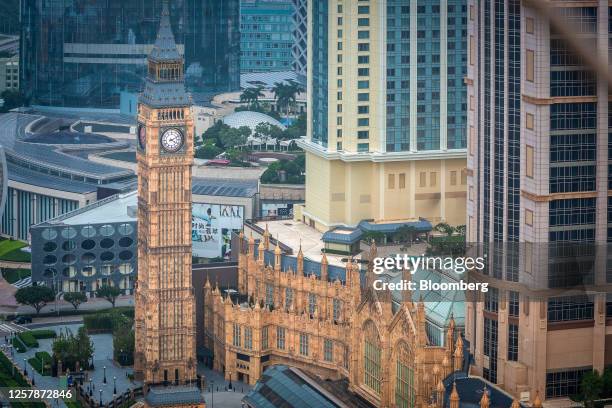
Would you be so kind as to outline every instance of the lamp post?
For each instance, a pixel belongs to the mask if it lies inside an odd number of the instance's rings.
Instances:
[[[116,376],[113,376],[113,394],[115,395],[117,394],[116,383]]]
[[[229,382],[228,389],[231,390],[232,390],[232,375],[231,371],[228,372],[229,376]]]
[[[106,366],[103,366],[103,384],[107,384],[106,373]]]
[[[35,372],[36,371],[32,370],[32,386],[35,386]]]
[[[211,386],[211,408],[214,408],[214,381],[211,380],[210,382]]]
[[[89,380],[89,396],[92,397],[93,395],[93,380],[91,377]]]
[[[28,374],[27,371],[26,362],[26,358],[23,359],[24,365],[24,376],[28,377],[27,376]]]
[[[102,389],[99,389],[100,403],[100,407],[104,406],[103,405],[102,400]]]
[[[81,366],[80,371],[80,382],[79,380],[81,387],[83,384],[83,369]]]

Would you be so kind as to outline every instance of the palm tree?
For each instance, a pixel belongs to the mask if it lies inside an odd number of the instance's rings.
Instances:
[[[244,89],[240,97],[240,102],[246,103],[250,106],[253,105],[257,107],[259,106],[259,98],[263,97],[264,95],[262,91],[263,88],[260,86],[256,87],[251,87]]]
[[[285,118],[287,119],[289,115],[289,110],[291,105],[295,103],[297,93],[303,92],[303,88],[299,84],[292,80],[291,80],[286,83],[280,82],[275,83],[273,89],[278,107],[285,107]]]

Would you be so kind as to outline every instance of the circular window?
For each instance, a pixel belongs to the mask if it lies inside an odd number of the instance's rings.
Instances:
[[[55,269],[51,268],[46,268],[43,273],[43,277],[48,278],[54,278],[57,272]]]
[[[119,253],[119,257],[120,259],[126,261],[124,260],[129,260],[132,258],[133,254],[131,251],[127,251],[127,250]]]
[[[46,252],[51,252],[56,250],[57,248],[57,244],[54,242],[49,241],[51,242],[46,242],[43,246],[43,250]]]
[[[129,247],[133,244],[133,240],[131,238],[127,237],[124,237],[119,240],[119,246],[124,247]]]
[[[52,240],[56,238],[57,236],[57,231],[53,229],[49,228],[45,228],[42,232],[42,237],[46,240]]]
[[[120,264],[118,269],[121,275],[122,274],[130,274],[134,271],[133,266],[129,263],[122,263],[124,264]]]
[[[114,255],[112,252],[106,251],[108,252],[104,252],[100,255],[100,259],[103,261],[111,261],[114,259]]]
[[[62,237],[66,238],[67,239],[71,239],[77,236],[77,232],[74,228],[70,227],[68,227],[63,229],[62,229],[61,233]]]
[[[113,265],[102,265],[101,270],[101,274],[105,276],[109,276],[112,274],[113,270]]]
[[[110,236],[114,234],[114,227],[111,225],[107,224],[100,227],[100,234],[104,236]]]
[[[63,269],[62,274],[64,277],[68,277],[71,278],[76,276],[76,268],[71,266],[72,267],[67,267]]]
[[[73,251],[76,247],[76,245],[74,241],[64,241],[62,244],[62,249],[65,251]]]
[[[114,246],[114,242],[112,239],[108,238],[105,238],[100,241],[100,246],[105,249],[108,249],[113,247]]]
[[[43,262],[46,265],[52,265],[56,263],[57,261],[57,260],[56,256],[52,255],[48,255],[44,257]]]
[[[76,261],[76,256],[72,254],[67,254],[62,257],[62,262],[69,265],[74,264]]]
[[[88,240],[84,240],[81,244],[81,247],[86,250],[90,250],[94,248],[96,244],[94,243],[96,242],[90,239],[86,239]]]
[[[88,253],[84,253],[81,258],[81,261],[86,264],[90,264],[94,262],[96,258],[94,254],[89,252]]]
[[[94,275],[95,275],[96,271],[95,267],[91,266],[85,266],[87,267],[83,267],[81,271],[81,274],[86,277],[90,277]]]
[[[134,229],[132,225],[127,223],[123,223],[125,224],[121,224],[118,228],[119,233],[122,235],[130,235],[133,233]]]
[[[95,236],[96,235],[96,231],[94,227],[92,226],[84,226],[81,231],[81,235],[86,238],[90,238]]]

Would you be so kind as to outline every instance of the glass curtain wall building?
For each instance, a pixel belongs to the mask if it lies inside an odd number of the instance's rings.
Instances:
[[[355,225],[362,219],[391,219],[425,217],[435,221],[443,220],[463,224],[465,206],[457,198],[466,191],[465,181],[466,129],[466,87],[463,80],[466,72],[466,49],[467,5],[458,0],[397,0],[365,1],[325,0],[309,3],[308,70],[309,120],[306,141],[302,144],[307,152],[306,222],[313,221],[317,228],[326,229],[335,224]]]
[[[467,241],[482,244],[482,250],[490,255],[485,275],[490,284],[483,302],[466,303],[466,334],[475,357],[475,371],[518,397],[523,391],[538,392],[542,398],[560,398],[575,394],[583,374],[594,369],[602,372],[612,359],[609,337],[604,334],[612,316],[612,275],[606,275],[607,242],[612,241],[610,183],[611,123],[609,105],[610,94],[606,78],[597,76],[584,55],[585,51],[598,53],[602,61],[609,61],[611,31],[609,3],[594,2],[584,3],[551,2],[551,19],[519,0],[470,0],[468,32],[468,206]],[[570,37],[584,43],[579,47],[573,47]],[[569,287],[574,291],[572,296],[561,296]]]
[[[241,53],[240,64],[242,73],[281,71],[288,71],[293,69],[293,54],[292,50],[294,43],[295,20],[294,19],[295,7],[292,0],[241,0],[240,18],[241,22]]]
[[[120,91],[137,92],[141,90],[145,72],[145,58],[155,41],[162,0],[96,0],[52,1],[22,0],[21,5],[22,31],[21,36],[21,75],[22,87],[33,104],[109,108],[118,108]],[[186,59],[186,78],[191,91],[196,93],[217,90],[233,90],[239,88],[239,0],[177,0],[172,2],[173,27]]]

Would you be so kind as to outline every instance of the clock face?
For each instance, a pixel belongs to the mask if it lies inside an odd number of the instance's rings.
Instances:
[[[184,136],[182,132],[178,129],[172,128],[164,131],[161,137],[161,144],[164,150],[171,153],[174,153],[180,150],[184,143]]]
[[[139,147],[143,150],[145,149],[146,143],[146,127],[142,125],[139,126],[138,135],[138,139]]]

